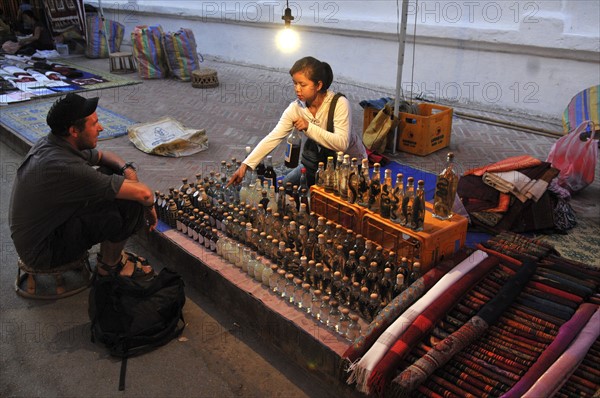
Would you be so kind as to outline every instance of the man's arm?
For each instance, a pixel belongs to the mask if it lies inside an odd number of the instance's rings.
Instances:
[[[98,159],[98,164],[107,167],[115,173],[120,173],[123,168],[126,164],[125,160],[115,153],[108,151],[98,151],[99,161]],[[132,168],[126,168],[123,172],[123,176],[128,180],[138,181],[137,172]]]

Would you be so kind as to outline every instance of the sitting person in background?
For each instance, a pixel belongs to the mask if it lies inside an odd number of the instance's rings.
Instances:
[[[48,28],[40,21],[36,17],[32,10],[27,10],[22,13],[23,21],[33,26],[33,31],[32,35],[25,38],[19,39],[17,43],[10,41],[5,42],[2,47],[6,52],[14,54],[33,55],[38,50],[50,50],[54,49],[54,42]]]
[[[5,20],[5,17],[3,9],[0,9],[0,44],[2,44],[7,41],[11,40],[15,40],[16,38],[12,32],[12,30],[9,23]]]

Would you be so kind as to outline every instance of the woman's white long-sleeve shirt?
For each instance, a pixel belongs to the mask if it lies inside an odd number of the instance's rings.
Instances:
[[[276,126],[268,135],[263,138],[243,162],[253,169],[279,144],[287,137],[294,127],[294,121],[303,118],[309,122],[309,126],[303,134],[325,148],[343,152],[359,159],[367,157],[366,150],[362,142],[362,137],[352,133],[351,124],[351,111],[349,101],[344,97],[339,97],[334,112],[333,132],[327,131],[328,113],[334,95],[334,91],[328,90],[324,99],[315,116],[313,116],[304,102],[296,100],[287,107]]]

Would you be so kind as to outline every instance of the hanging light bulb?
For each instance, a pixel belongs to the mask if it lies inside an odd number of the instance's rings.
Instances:
[[[295,19],[289,6],[289,2],[286,2],[286,8],[284,11],[284,15],[281,17],[284,22],[284,29],[277,34],[276,39],[277,45],[281,52],[289,53],[295,51],[299,46],[300,42],[298,34],[291,27],[291,22]]]
[[[292,16],[292,12],[290,8],[289,7],[289,1],[286,1],[286,8],[284,11],[284,15],[281,17],[284,21],[284,25],[286,29],[290,27],[291,25],[291,20],[292,22],[295,18]]]

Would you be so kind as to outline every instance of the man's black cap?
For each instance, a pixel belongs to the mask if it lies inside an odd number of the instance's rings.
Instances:
[[[99,98],[98,97],[90,98],[88,99],[77,94],[69,93],[65,97],[61,98],[54,103],[48,112],[46,121],[54,134],[59,135],[67,135],[68,128],[73,125],[75,121],[82,119],[94,113],[96,110]]]

